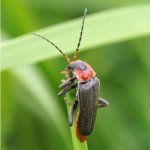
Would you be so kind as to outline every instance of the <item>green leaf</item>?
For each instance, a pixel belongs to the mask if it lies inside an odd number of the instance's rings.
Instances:
[[[84,33],[81,45],[81,49],[85,50],[86,49],[91,49],[95,47],[117,42],[123,41],[144,36],[150,35],[150,4],[140,5],[114,9],[102,12],[97,13],[92,15],[88,15],[85,22],[85,26]],[[14,39],[3,44],[2,49],[2,70],[4,70],[19,66],[25,64],[29,64],[34,63],[50,58],[60,55],[58,51],[52,46],[48,42],[47,44],[39,38],[29,34],[18,38]],[[53,26],[35,32],[47,38],[55,43],[63,50],[65,48],[64,53],[69,53],[74,52],[76,47],[81,26],[82,19],[81,18],[73,20]]]
[[[69,150],[71,146],[71,144],[68,144],[69,138],[69,136],[65,136],[65,139],[64,137],[68,132],[67,133],[67,128],[63,127],[63,125],[62,125],[65,121],[63,114],[59,108],[59,107],[56,102],[56,95],[52,94],[54,93],[52,86],[49,86],[43,76],[38,69],[39,68],[33,67],[22,67],[24,68],[20,68],[14,69],[11,73],[27,91],[35,98],[30,101],[32,101],[32,105],[24,95],[22,99],[21,98],[22,103],[29,107],[34,112],[38,113],[38,117],[39,116],[41,116],[40,114],[45,114],[45,116],[41,115],[44,122],[45,120],[48,125],[52,122],[54,123],[56,128],[59,132],[61,137],[62,137],[62,140],[68,148]],[[35,104],[38,106],[39,110],[36,110],[35,112]],[[25,103],[29,103],[30,104],[25,104]]]
[[[88,150],[87,141],[85,141],[82,143],[78,140],[75,134],[76,123],[76,119],[77,119],[76,117],[78,116],[76,116],[74,120],[72,128],[71,126],[70,129],[72,140],[74,150]],[[71,109],[69,105],[67,105],[68,114],[68,118],[69,116],[70,109]],[[68,99],[73,99],[75,98],[71,97],[68,93],[66,97]]]

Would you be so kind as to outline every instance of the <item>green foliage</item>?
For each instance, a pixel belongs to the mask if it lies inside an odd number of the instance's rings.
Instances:
[[[149,99],[150,95],[149,91],[150,87],[150,47],[149,43],[150,39],[150,4],[145,0],[141,4],[141,1],[117,1],[113,2],[109,0],[106,1],[96,2],[85,0],[85,3],[81,2],[73,2],[70,6],[70,1],[66,0],[62,6],[60,1],[38,0],[35,2],[26,0],[26,1],[13,0],[13,3],[7,0],[2,0],[2,30],[3,40],[11,37],[12,39],[3,43],[2,48],[2,64],[1,68],[2,74],[2,149],[6,150],[10,150],[14,149],[19,150],[36,150],[59,149],[78,150],[83,149],[95,150],[99,149],[112,150],[125,150],[129,149],[138,150],[150,150],[150,114],[149,107],[150,103]],[[100,96],[106,99],[110,102],[110,106],[99,110],[94,130],[91,136],[89,136],[86,143],[80,144],[75,137],[74,127],[68,127],[68,112],[71,108],[65,104],[63,100],[56,96],[59,91],[58,86],[63,76],[59,74],[66,66],[66,62],[59,52],[54,47],[38,38],[30,34],[30,32],[35,32],[46,37],[55,43],[67,54],[72,57],[77,44],[82,20],[81,17],[86,6],[88,9],[88,14],[85,22],[85,26],[81,45],[78,58],[87,62],[91,65],[97,74],[97,77],[101,79],[101,89]],[[74,100],[74,96],[68,98],[72,103]],[[73,16],[81,18],[72,20]],[[14,38],[18,35],[26,34],[20,37]],[[44,28],[49,25],[53,25],[46,28]]]
[[[150,11],[150,5],[143,5],[141,6],[135,6],[111,10],[91,15],[87,19],[86,24],[85,35],[84,33],[85,38],[84,38],[86,42],[83,41],[82,46],[84,50],[95,47],[112,43],[117,42],[148,35],[150,34],[150,21],[149,17]],[[18,66],[24,64],[34,63],[46,59],[51,58],[59,54],[48,42],[49,48],[47,48],[45,43],[44,43],[39,39],[30,34],[7,42],[3,45],[2,52],[3,53],[2,62],[3,64],[2,69],[7,69]],[[72,39],[70,38],[77,39],[77,36],[75,37],[79,31],[79,27],[81,23],[81,17],[80,19],[71,21],[39,31],[38,33],[49,39],[53,38],[53,40],[63,44],[64,49],[68,49],[64,52],[66,53],[74,51],[73,46],[76,47],[76,40],[68,42],[67,38]],[[71,32],[66,32],[69,30]],[[11,50],[13,46],[13,51]],[[96,37],[95,35],[96,32]]]

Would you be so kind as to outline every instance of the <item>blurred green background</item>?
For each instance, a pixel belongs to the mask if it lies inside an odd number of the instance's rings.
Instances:
[[[81,46],[78,58],[87,62],[91,65],[97,74],[97,77],[101,79],[101,96],[109,101],[110,106],[104,109],[99,110],[93,133],[87,140],[88,149],[91,150],[149,150],[150,148],[150,58],[150,36],[135,37],[130,40],[125,40],[111,44],[107,44],[104,46],[96,46],[90,49],[90,47],[83,51]],[[54,150],[56,149],[73,150],[73,144],[68,123],[68,116],[66,106],[62,98],[57,98],[58,88],[60,80],[64,78],[60,73],[66,66],[66,62],[60,54],[58,57],[43,60],[33,65],[25,65],[15,68],[2,71],[2,108],[2,150]],[[71,20],[82,16],[84,8],[88,7],[88,15],[98,12],[102,12],[106,10],[120,8],[126,6],[132,6],[145,4],[149,4],[149,0],[109,0],[93,1],[87,0],[79,1],[42,0],[11,0],[2,0],[2,40],[4,43],[22,35],[50,26],[54,26],[59,23]],[[64,38],[69,41],[74,40],[76,43],[77,39],[67,39],[64,34]],[[42,40],[37,39],[43,46],[46,45]],[[87,42],[83,32],[83,40],[85,44]],[[47,49],[51,46],[47,44]],[[68,54],[72,57],[73,53]]]

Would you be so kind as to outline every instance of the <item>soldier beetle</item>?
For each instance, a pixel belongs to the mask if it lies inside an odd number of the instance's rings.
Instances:
[[[69,116],[69,125],[72,126],[73,122],[73,118],[75,110],[79,107],[78,115],[76,125],[76,135],[80,142],[84,142],[86,139],[92,132],[94,125],[96,117],[97,112],[97,108],[101,107],[105,107],[109,105],[109,103],[105,100],[101,98],[99,98],[100,82],[91,66],[85,62],[80,60],[77,60],[77,56],[79,49],[82,37],[84,25],[85,18],[87,13],[87,9],[85,9],[84,13],[83,18],[80,35],[79,37],[79,41],[77,45],[76,51],[73,57],[73,61],[70,61],[70,60],[67,55],[62,52],[56,45],[44,37],[40,35],[33,33],[35,35],[45,40],[53,45],[65,58],[68,63],[68,67],[65,71],[66,76],[70,77],[64,81],[59,87],[59,88],[63,90],[57,95],[60,96],[65,95],[66,93],[72,89],[76,88],[77,90],[74,103],[73,102],[72,107]],[[69,76],[69,72],[72,72],[73,76]]]

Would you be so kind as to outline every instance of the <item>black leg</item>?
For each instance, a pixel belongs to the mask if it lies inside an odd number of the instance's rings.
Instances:
[[[98,103],[98,107],[105,107],[109,105],[109,102],[101,98],[99,98]]]
[[[78,101],[76,99],[75,102],[72,106],[69,116],[69,126],[72,126],[73,122],[73,118],[75,110],[76,110],[78,105]]]
[[[60,92],[59,91],[58,96],[61,96],[65,94],[72,89],[76,88],[77,86],[77,82],[75,85],[69,86],[64,89]]]
[[[59,87],[61,89],[65,88],[73,83],[76,79],[76,77],[71,77],[73,78],[70,78],[63,82]]]

